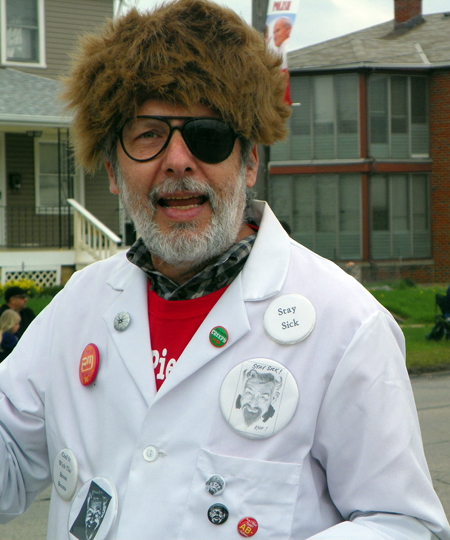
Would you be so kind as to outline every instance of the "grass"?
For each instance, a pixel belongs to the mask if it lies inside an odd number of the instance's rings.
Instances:
[[[376,287],[366,286],[376,299],[393,314],[402,328],[406,342],[406,360],[408,371],[413,374],[443,370],[450,370],[450,341],[427,341],[426,336],[434,326],[436,313],[441,313],[436,311],[435,302],[435,293],[445,294],[447,286],[440,285],[408,286],[403,282],[390,284],[391,290],[380,289],[378,284]]]

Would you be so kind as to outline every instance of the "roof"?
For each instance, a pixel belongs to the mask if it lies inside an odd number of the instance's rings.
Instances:
[[[63,104],[57,100],[63,87],[59,81],[25,73],[9,68],[0,68],[0,122],[11,124],[25,124],[47,126],[67,126],[71,119],[63,116]]]
[[[404,68],[425,69],[450,67],[450,13],[440,13],[419,17],[420,22],[411,28],[402,28],[394,31],[394,20],[311,46],[296,50],[288,53],[288,63],[290,71],[294,71],[355,68],[361,67],[372,68]]]

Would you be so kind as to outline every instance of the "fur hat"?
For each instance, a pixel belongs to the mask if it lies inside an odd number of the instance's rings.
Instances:
[[[264,37],[246,23],[232,10],[207,0],[178,0],[162,4],[150,12],[141,13],[134,9],[118,19],[109,21],[102,33],[84,36],[71,73],[65,80],[66,89],[62,97],[68,102],[68,109],[75,109],[74,131],[77,156],[88,170],[95,170],[111,134],[147,100],[156,99],[188,107],[200,103],[211,107],[241,135],[252,142],[268,145],[286,136],[285,120],[290,116],[290,109],[285,103],[286,74],[281,71],[281,57],[267,48]]]

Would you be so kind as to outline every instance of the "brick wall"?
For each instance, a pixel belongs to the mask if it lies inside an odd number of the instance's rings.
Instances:
[[[431,156],[433,163],[431,178],[431,204],[433,251],[433,257],[435,261],[435,282],[450,282],[450,71],[437,71],[432,74],[430,82],[430,114]]]
[[[400,25],[422,14],[422,0],[395,0],[394,6],[394,14],[395,22],[396,26]]]

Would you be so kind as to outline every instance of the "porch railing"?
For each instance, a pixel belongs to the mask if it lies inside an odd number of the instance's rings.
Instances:
[[[74,248],[76,252],[76,259],[77,263],[83,263],[83,252],[87,253],[95,260],[101,260],[111,256],[117,252],[117,246],[123,241],[114,233],[74,199],[67,199],[68,204],[74,209]]]

